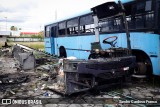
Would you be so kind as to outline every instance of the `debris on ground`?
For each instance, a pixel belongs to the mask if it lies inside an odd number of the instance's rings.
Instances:
[[[54,89],[56,89],[63,92],[67,87],[65,87],[63,66],[63,61],[67,61],[54,56],[51,56],[47,54],[40,51],[29,49],[25,48],[27,47],[20,48],[16,45],[12,47],[0,49],[0,98],[50,98],[45,106],[46,107],[52,106],[57,107],[63,106],[66,107],[98,107],[107,106],[105,107],[111,106],[106,102],[112,102],[113,104],[113,100],[110,99],[114,97],[112,96],[106,92],[101,94],[96,95],[89,93],[84,93],[81,95],[74,97],[69,97],[61,95],[54,91]],[[131,86],[126,88],[126,87],[122,88],[122,89],[120,94],[124,96],[130,96],[137,99],[147,98],[151,98],[153,100],[159,98],[160,98],[160,88],[156,87],[146,86],[148,85],[142,86],[135,86]],[[100,100],[104,99],[105,103]],[[28,107],[32,107],[29,104]],[[128,107],[130,106],[126,106],[124,107]],[[33,107],[36,106],[32,105]],[[117,96],[119,95],[118,93]],[[79,104],[74,104],[77,103]]]

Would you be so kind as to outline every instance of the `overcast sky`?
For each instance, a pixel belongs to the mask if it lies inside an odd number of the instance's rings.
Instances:
[[[22,31],[26,31],[35,32],[43,30],[45,24],[55,21],[56,18],[55,15],[57,12],[57,20],[62,19],[63,19],[66,17],[72,16],[79,13],[85,12],[86,10],[90,10],[90,8],[108,1],[115,1],[113,0],[0,0],[0,30],[6,30],[6,26],[8,31],[10,28],[10,26],[15,26],[22,29]]]

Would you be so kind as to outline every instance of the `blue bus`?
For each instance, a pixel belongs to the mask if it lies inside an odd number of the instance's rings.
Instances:
[[[149,74],[160,75],[160,20],[160,0],[137,0],[135,1],[131,1],[124,4],[125,12],[129,30],[130,32],[130,38],[132,54],[136,56],[137,67],[134,71],[135,73],[144,74]],[[45,51],[51,54],[54,54],[63,57],[75,56],[79,59],[88,59],[90,54],[91,47],[91,43],[95,42],[96,38],[95,33],[95,28],[93,16],[93,12],[90,12],[77,16],[45,25],[45,40],[44,38],[45,46]],[[116,41],[115,47],[127,48],[127,40],[124,26],[123,25],[122,17],[111,17],[101,21],[100,19],[98,22],[99,32],[99,36],[100,44],[102,49],[108,49],[111,45],[103,44],[103,40],[111,36],[117,36],[118,38]]]

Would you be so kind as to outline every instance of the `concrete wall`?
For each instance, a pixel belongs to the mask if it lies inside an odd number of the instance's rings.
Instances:
[[[6,39],[10,40],[8,41],[21,42],[32,42],[32,41],[37,42],[44,41],[39,38],[27,38],[17,37],[19,38],[14,37],[10,37]]]

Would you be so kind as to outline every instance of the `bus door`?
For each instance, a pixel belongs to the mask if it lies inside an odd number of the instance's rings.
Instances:
[[[51,54],[55,54],[55,40],[54,40],[56,37],[56,26],[48,26],[45,28],[46,34],[45,32],[45,37],[44,42],[45,40],[45,51]]]
[[[57,32],[56,34],[57,30],[57,26],[52,26],[51,29],[50,37],[51,45],[51,50],[52,54],[55,54],[55,39],[57,35],[56,36]]]

